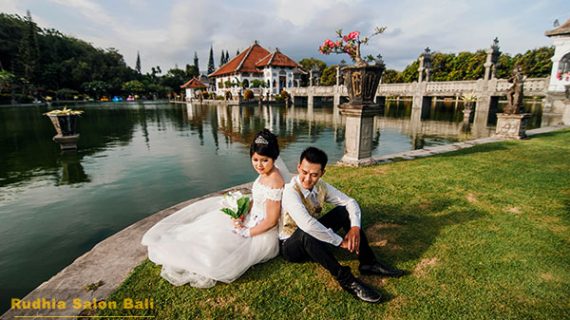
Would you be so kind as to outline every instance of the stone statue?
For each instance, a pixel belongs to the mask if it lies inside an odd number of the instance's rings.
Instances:
[[[508,81],[513,84],[511,86],[507,92],[507,98],[508,102],[503,112],[503,113],[508,114],[520,114],[523,104],[523,77],[522,72],[520,65],[517,65],[513,70],[512,75]]]

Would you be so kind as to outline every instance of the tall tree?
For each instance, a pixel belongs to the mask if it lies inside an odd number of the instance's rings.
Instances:
[[[138,51],[137,52],[137,56],[135,69],[138,74],[141,74],[141,64],[140,55]]]
[[[194,65],[191,65],[187,64],[186,67],[186,74],[188,78],[198,77],[199,76],[199,72],[198,71]]]
[[[314,58],[304,58],[299,61],[299,63],[304,70],[308,72],[315,68],[322,72],[326,67],[326,63],[321,60]]]
[[[208,74],[210,74],[214,72],[215,70],[214,59],[213,50],[213,46],[211,46],[210,51],[208,65]]]
[[[221,52],[220,59],[219,67],[220,66],[221,66],[225,64],[225,54],[223,49]]]
[[[195,70],[199,75],[199,61],[196,50],[195,52],[194,59],[194,64]]]
[[[229,50],[226,50],[225,61],[226,63],[229,62],[230,57],[229,56]]]
[[[23,77],[29,82],[34,83],[36,79],[40,55],[39,54],[39,48],[37,36],[37,27],[33,21],[29,10],[28,10],[25,18],[26,26],[20,43],[19,52],[19,69]]]

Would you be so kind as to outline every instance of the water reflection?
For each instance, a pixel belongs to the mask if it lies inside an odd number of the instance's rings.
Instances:
[[[86,174],[81,162],[81,156],[74,152],[67,152],[63,153],[59,160],[62,168],[60,175],[59,181],[58,185],[69,185],[88,182],[90,181],[90,177]]]

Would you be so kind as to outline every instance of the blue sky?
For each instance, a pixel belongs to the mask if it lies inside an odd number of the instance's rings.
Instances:
[[[319,54],[318,47],[325,38],[334,38],[336,28],[348,31],[358,30],[367,35],[376,26],[388,26],[386,33],[372,39],[369,45],[362,50],[364,55],[381,53],[388,67],[400,70],[416,58],[428,45],[433,51],[446,52],[472,51],[488,48],[495,37],[499,38],[501,51],[514,55],[537,47],[551,45],[551,39],[544,36],[544,32],[551,29],[555,18],[563,23],[570,18],[570,0],[480,0],[476,1],[458,0],[400,0],[396,1],[378,0],[262,0],[241,1],[184,0],[0,0],[0,12],[24,15],[29,8],[34,20],[42,27],[54,28],[64,33],[87,41],[100,48],[117,48],[130,66],[134,66],[137,52],[140,51],[143,72],[158,64],[164,72],[176,65],[182,67],[193,62],[194,50],[198,53],[201,70],[206,70],[210,45],[214,47],[215,62],[217,67],[221,50],[229,50],[231,57],[257,40],[265,47],[272,50],[277,47],[296,61],[308,57],[319,58],[328,63],[338,63],[341,59],[350,60],[344,55],[323,56]]]

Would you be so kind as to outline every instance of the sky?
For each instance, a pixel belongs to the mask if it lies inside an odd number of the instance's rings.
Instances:
[[[29,9],[33,19],[41,28],[54,28],[67,35],[82,39],[100,48],[116,48],[123,56],[127,64],[134,68],[138,51],[141,58],[142,72],[149,72],[152,66],[160,66],[163,72],[176,66],[184,68],[186,64],[193,64],[194,52],[198,53],[200,70],[206,71],[210,47],[213,46],[215,64],[218,68],[221,50],[228,50],[231,58],[251,45],[256,40],[268,50],[279,50],[297,61],[310,57],[321,59],[328,64],[338,63],[343,59],[350,61],[347,55],[320,55],[318,46],[327,38],[334,39],[338,28],[346,32],[359,31],[364,35],[371,33],[377,26],[387,26],[387,32],[371,39],[368,46],[362,48],[362,55],[382,55],[388,68],[400,70],[417,58],[426,46],[435,52],[455,53],[489,48],[494,38],[498,37],[501,51],[512,55],[539,47],[552,45],[552,40],[543,35],[545,31],[553,29],[553,23],[557,18],[561,24],[570,18],[570,0],[334,0],[262,0],[240,1],[187,0],[0,0],[0,12],[24,16]]]

